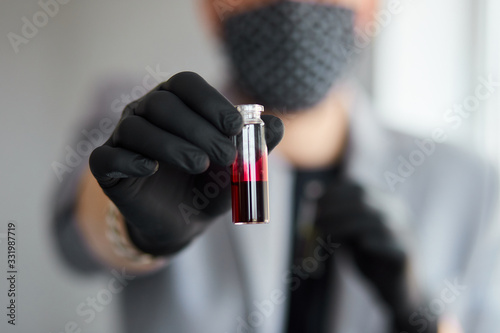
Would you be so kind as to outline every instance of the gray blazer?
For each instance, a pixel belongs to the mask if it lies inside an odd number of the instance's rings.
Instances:
[[[484,309],[477,297],[484,292],[484,270],[469,274],[473,252],[487,227],[496,187],[490,168],[464,152],[442,143],[416,143],[413,137],[385,129],[380,123],[363,94],[356,92],[354,108],[350,112],[351,119],[347,155],[347,173],[366,188],[369,204],[382,211],[390,228],[397,234],[409,253],[416,282],[434,302],[428,305],[439,314],[456,313],[467,327],[466,332],[473,332],[478,317]],[[150,275],[130,278],[120,297],[122,309],[123,331],[130,332],[222,333],[245,332],[284,333],[290,272],[291,237],[292,167],[279,153],[272,153],[269,164],[271,223],[267,225],[232,226],[229,214],[220,218],[202,235],[172,259],[168,267]],[[337,260],[335,283],[338,291],[330,302],[332,323],[330,332],[389,332],[386,311],[371,288],[356,271],[345,256]],[[54,232],[64,260],[83,273],[112,272],[109,268],[102,267],[92,258],[75,226],[72,212],[77,181],[86,161],[65,176],[55,198],[55,215]],[[95,114],[84,129],[98,128],[100,119],[108,118],[116,122],[120,114],[112,110],[120,96],[133,90],[132,80],[112,81],[101,88]],[[417,313],[412,319],[416,328],[434,319]],[[440,298],[443,291],[451,288],[455,299],[446,303]],[[318,247],[337,255],[327,240],[318,240]],[[454,283],[467,284],[466,291],[449,286]]]

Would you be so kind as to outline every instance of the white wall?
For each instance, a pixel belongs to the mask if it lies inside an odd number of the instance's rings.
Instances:
[[[388,4],[395,1],[401,3],[399,13],[392,16],[391,20],[376,38],[374,56],[374,102],[386,122],[393,127],[427,137],[435,127],[445,125],[443,118],[446,110],[467,97],[476,84],[474,68],[471,68],[474,46],[474,2],[469,0],[442,0],[438,1],[428,0],[384,0],[383,8],[387,8]],[[466,142],[470,122],[464,122],[459,130],[450,132],[453,141]]]

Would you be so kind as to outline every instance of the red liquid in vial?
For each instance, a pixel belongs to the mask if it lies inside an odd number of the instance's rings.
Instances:
[[[232,211],[234,223],[265,223],[269,222],[268,192],[267,171],[267,156],[265,153],[255,164],[243,163],[238,157],[232,168],[232,183],[231,187],[232,193]]]

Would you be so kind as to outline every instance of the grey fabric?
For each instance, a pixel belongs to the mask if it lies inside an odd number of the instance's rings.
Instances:
[[[290,1],[280,1],[258,9],[229,17],[223,23],[224,37],[226,48],[233,65],[236,83],[242,86],[244,90],[258,102],[268,107],[290,110],[301,109],[317,104],[327,93],[346,67],[348,60],[347,55],[354,44],[354,16],[353,11],[340,6]]]
[[[74,215],[75,203],[80,179],[88,167],[88,156],[81,156],[82,160],[66,172],[62,171],[59,175],[58,182],[51,194],[52,224],[55,245],[58,249],[62,260],[73,269],[86,274],[92,274],[102,271],[102,265],[94,259],[78,229]],[[74,126],[75,135],[68,142],[67,147],[73,150],[77,149],[78,144],[82,142],[88,142],[95,148],[103,143],[111,133],[103,133],[102,121],[105,120],[114,127],[118,121],[122,110],[115,106],[128,104],[123,98],[136,90],[135,78],[130,76],[124,76],[105,80],[95,87],[94,98],[91,102],[90,111],[82,117],[80,124]],[[90,142],[87,135],[96,131],[103,136],[95,142]],[[64,161],[65,157],[60,159]],[[67,149],[65,155],[67,156]]]

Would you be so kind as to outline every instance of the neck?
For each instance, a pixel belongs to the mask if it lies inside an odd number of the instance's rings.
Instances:
[[[309,109],[292,114],[286,115],[279,115],[285,126],[285,134],[283,139],[276,149],[294,166],[301,169],[315,169],[327,167],[336,163],[340,158],[343,152],[347,140],[348,122],[347,106],[339,93],[332,92],[319,104]]]

